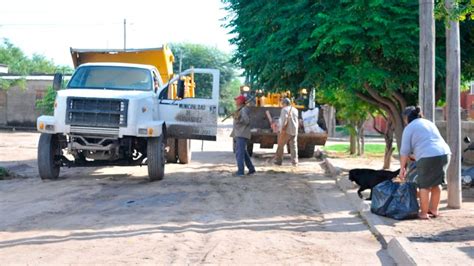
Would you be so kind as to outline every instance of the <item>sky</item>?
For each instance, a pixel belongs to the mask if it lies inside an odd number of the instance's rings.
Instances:
[[[220,49],[226,52],[232,52],[233,48],[228,41],[231,37],[222,25],[227,14],[220,0],[135,0],[131,1],[119,0],[78,0],[74,1],[66,0],[3,0],[0,7],[0,41],[6,38],[16,46],[20,48],[29,56],[35,53],[41,54],[53,60],[56,64],[72,66],[69,49],[74,48],[120,49],[124,47],[124,18],[126,22],[126,48],[148,48],[161,47],[162,44],[176,42],[188,42],[209,45]]]

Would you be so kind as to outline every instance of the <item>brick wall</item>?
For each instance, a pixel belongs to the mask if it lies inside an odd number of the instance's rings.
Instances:
[[[48,86],[52,84],[52,80],[27,80],[27,87],[23,89],[16,86],[12,87],[7,90],[0,90],[0,126],[34,127],[35,127],[37,117],[41,116],[41,111],[36,108],[36,100],[41,99]]]

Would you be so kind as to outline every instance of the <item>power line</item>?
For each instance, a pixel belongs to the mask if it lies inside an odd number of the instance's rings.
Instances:
[[[41,27],[87,27],[106,26],[110,26],[122,24],[119,22],[115,22],[113,23],[89,23],[81,24],[73,23],[75,24],[55,23],[43,23],[45,24],[37,23],[33,23],[29,24],[21,23],[15,24],[17,23],[6,23],[4,24],[0,23],[0,27],[3,28],[20,28],[25,27],[23,28],[34,27],[32,28]]]

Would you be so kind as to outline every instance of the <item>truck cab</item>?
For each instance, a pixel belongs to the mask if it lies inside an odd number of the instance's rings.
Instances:
[[[169,61],[158,61],[156,55],[173,60],[166,46],[155,50],[108,51],[104,50],[70,50],[77,68],[65,88],[58,91],[55,103],[53,116],[42,116],[38,118],[37,128],[41,133],[38,149],[38,164],[41,179],[57,179],[61,167],[103,166],[110,165],[147,165],[150,180],[161,180],[164,175],[164,166],[167,158],[173,161],[168,143],[174,142],[175,159],[178,155],[177,148],[181,151],[182,161],[190,162],[189,139],[198,139],[215,140],[217,131],[217,116],[219,89],[219,71],[214,69],[191,69],[177,75],[170,75]],[[194,91],[201,89],[193,87],[195,75],[210,76],[206,89],[210,92],[209,97],[205,98],[194,97]],[[150,58],[142,55],[141,51],[147,53],[154,51],[154,61],[165,73],[161,73],[156,65],[145,64]],[[55,79],[55,88],[59,89],[61,82],[60,74]]]

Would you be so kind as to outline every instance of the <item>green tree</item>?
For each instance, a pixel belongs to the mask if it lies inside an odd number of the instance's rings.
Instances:
[[[236,76],[236,65],[230,62],[231,56],[223,52],[216,48],[200,44],[182,43],[175,43],[170,45],[172,51],[175,57],[175,62],[173,66],[174,73],[179,73],[180,59],[181,61],[181,70],[183,71],[192,67],[199,68],[212,68],[220,70],[220,105],[224,107],[228,112],[233,110],[233,97],[239,93],[239,89],[240,83]],[[195,79],[196,83],[196,93],[198,97],[209,97],[211,88],[209,86],[211,83],[211,76],[196,75]]]
[[[21,49],[13,44],[7,39],[3,39],[3,43],[0,44],[0,64],[4,64],[8,66],[10,73],[22,76],[25,76],[31,74],[53,74],[56,72],[60,72],[69,74],[74,71],[68,66],[63,66],[55,65],[53,61],[46,58],[45,56],[37,54],[33,54],[31,58],[25,55]],[[24,79],[12,80],[8,80],[0,78],[0,89],[8,89],[9,87],[17,85],[23,88],[26,87],[26,82]]]
[[[244,69],[249,80],[262,86],[272,88],[286,87],[294,90],[303,86],[312,86],[319,90],[331,88],[348,97],[354,95],[365,102],[381,110],[393,122],[397,144],[400,144],[403,128],[401,112],[407,104],[415,104],[417,100],[418,72],[418,4],[408,0],[393,1],[373,0],[332,0],[320,1],[298,0],[293,1],[237,0],[224,0],[231,14],[228,19],[228,26],[236,36],[232,41],[238,48],[233,59]],[[473,78],[474,53],[465,53],[474,46],[471,37],[474,25],[464,22],[461,28],[465,38],[461,39],[463,76],[467,81]],[[437,52],[437,79],[443,80],[441,71],[445,69],[444,52]],[[438,49],[442,50],[445,46],[444,37],[437,39]],[[357,102],[352,102],[350,106],[355,106]]]
[[[38,74],[53,74],[57,71],[60,70],[67,73],[72,73],[72,68],[65,66],[59,66],[55,64],[52,60],[48,59],[43,55],[37,54],[33,54],[31,58],[25,55],[24,52],[13,44],[7,39],[3,39],[3,43],[0,46],[0,63],[8,66],[10,73],[19,75]]]
[[[327,103],[335,107],[337,111],[337,117],[341,120],[346,122],[346,127],[350,135],[350,145],[349,150],[350,154],[364,155],[364,130],[363,125],[369,116],[370,115],[376,113],[377,109],[363,101],[354,95],[347,95],[343,89],[339,88],[326,88],[318,90],[316,97],[318,101]]]

